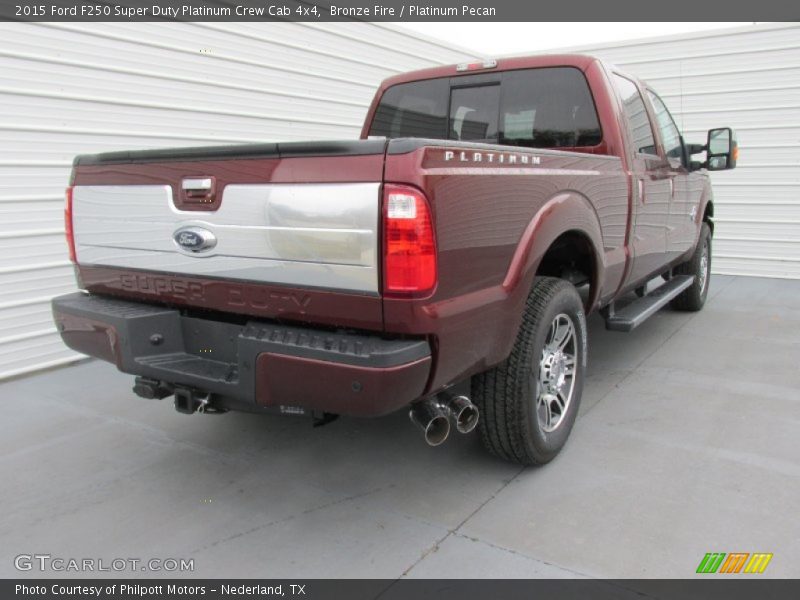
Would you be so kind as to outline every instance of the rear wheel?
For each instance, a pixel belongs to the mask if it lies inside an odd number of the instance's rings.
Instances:
[[[527,301],[522,324],[509,358],[496,367],[473,378],[472,389],[473,399],[481,411],[479,427],[482,441],[490,452],[507,460],[527,465],[547,463],[554,458],[565,444],[576,418],[581,398],[586,365],[586,325],[582,301],[573,285],[561,279],[544,277],[536,279]]]
[[[675,267],[673,273],[677,275],[693,275],[695,279],[692,285],[671,301],[672,308],[685,311],[700,311],[704,305],[707,297],[710,280],[711,260],[711,230],[707,223],[703,222],[701,226],[700,237],[694,253],[689,260]]]

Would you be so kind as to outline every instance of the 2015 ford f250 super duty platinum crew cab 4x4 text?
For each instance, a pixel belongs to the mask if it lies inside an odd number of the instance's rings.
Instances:
[[[136,378],[134,392],[146,398],[174,397],[175,408],[185,413],[236,410],[312,415],[321,424],[339,415],[378,416],[405,408],[433,446],[446,440],[452,420],[460,433],[477,428],[488,450],[523,465],[548,463],[564,445],[578,412],[587,364],[586,312],[600,310],[609,328],[627,332],[667,303],[680,310],[700,310],[707,296],[710,270],[713,206],[708,171],[734,168],[739,150],[730,128],[712,129],[704,145],[685,143],[662,99],[647,85],[590,56],[552,55],[440,67],[392,77],[381,85],[368,112],[360,141],[267,144],[108,153],[76,157],[66,207],[67,238],[82,292],[55,298],[52,309],[63,339],[74,350],[109,361]]]

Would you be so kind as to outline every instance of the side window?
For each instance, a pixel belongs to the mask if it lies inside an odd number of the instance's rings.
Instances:
[[[448,139],[471,141],[488,141],[497,142],[498,136],[498,110],[500,94],[500,84],[469,87],[453,88],[451,92]]]
[[[613,73],[613,79],[622,100],[625,114],[630,130],[634,147],[637,152],[648,154],[657,154],[651,126],[644,102],[635,84],[631,80]]]
[[[662,100],[652,91],[648,90],[648,94],[655,110],[656,114],[656,119],[661,135],[666,155],[670,158],[682,160],[683,156],[683,147],[679,131],[671,115]]]

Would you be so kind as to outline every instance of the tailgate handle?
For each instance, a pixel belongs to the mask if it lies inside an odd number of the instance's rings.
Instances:
[[[182,194],[184,202],[199,203],[209,203],[213,202],[215,193],[215,177],[192,177],[190,178],[184,178],[181,183]]]
[[[206,191],[206,192],[212,188],[212,178],[193,178],[191,179],[184,179],[182,182],[182,189],[188,192],[197,191]]]

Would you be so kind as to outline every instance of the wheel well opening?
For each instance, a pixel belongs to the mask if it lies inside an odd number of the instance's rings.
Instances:
[[[538,267],[536,275],[554,277],[569,281],[578,288],[582,286],[588,286],[588,295],[584,301],[588,303],[592,297],[595,286],[595,258],[593,248],[588,238],[579,232],[571,231],[563,234],[552,243],[543,257]]]
[[[709,201],[706,205],[703,216],[702,220],[708,224],[712,234],[713,234],[714,230],[714,221],[713,223],[714,211],[713,202]]]

